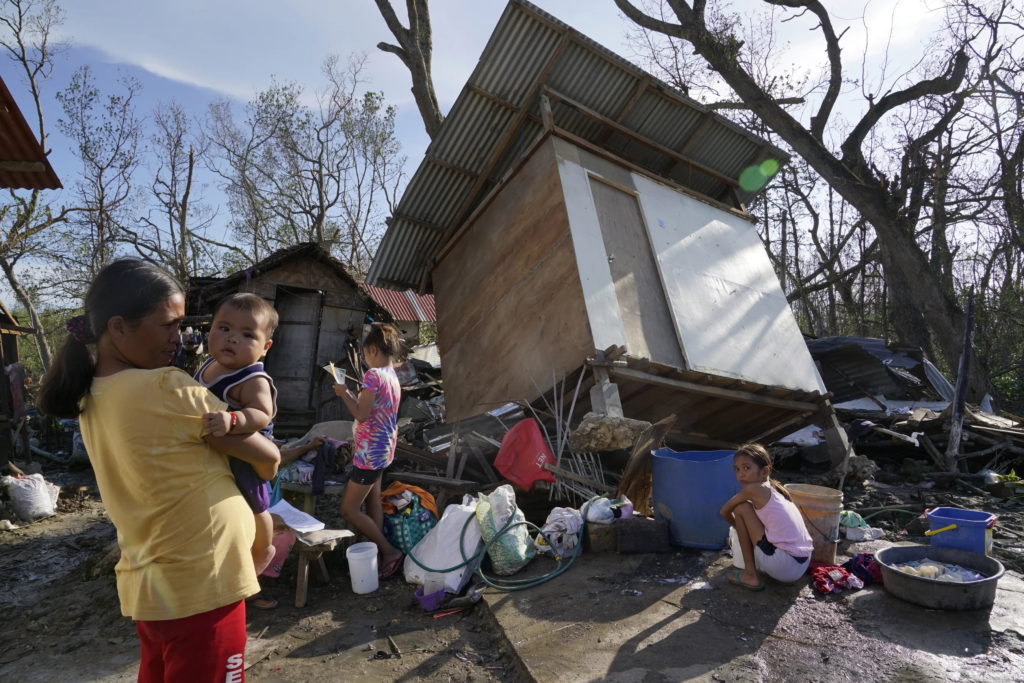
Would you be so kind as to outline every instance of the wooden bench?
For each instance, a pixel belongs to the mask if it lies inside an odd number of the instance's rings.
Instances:
[[[336,549],[338,541],[354,537],[354,532],[347,530],[329,530],[325,529],[304,534],[295,533],[297,542],[295,548],[298,553],[295,606],[300,609],[306,604],[307,598],[310,564],[315,563],[322,580],[326,583],[330,580],[322,554]]]
[[[302,484],[291,482],[282,482],[280,486],[281,490],[290,492],[303,494],[303,501],[300,509],[310,515],[314,515],[316,498],[312,492],[312,486],[308,484]],[[344,492],[345,484],[333,484],[325,486],[324,494],[340,495]]]

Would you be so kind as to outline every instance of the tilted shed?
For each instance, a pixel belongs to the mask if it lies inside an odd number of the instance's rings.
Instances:
[[[279,250],[253,266],[223,278],[194,280],[190,285],[188,295],[188,313],[192,316],[209,316],[220,300],[233,292],[252,292],[272,302],[281,320],[264,365],[278,388],[278,417],[274,425],[278,432],[294,429],[303,432],[316,422],[343,419],[342,405],[333,392],[333,383],[320,366],[346,359],[346,347],[351,342],[357,343],[368,316],[375,320],[390,320],[389,314],[366,293],[341,262],[317,244],[306,243]]]
[[[435,293],[448,419],[460,420],[510,400],[535,398],[557,379],[583,377],[594,407],[652,421],[673,413],[679,417],[671,440],[679,446],[728,447],[749,439],[767,440],[815,421],[835,426],[825,390],[745,205],[761,187],[742,188],[740,175],[768,175],[788,158],[782,151],[690,99],[523,0],[510,1],[473,72],[397,206],[368,277],[370,283],[395,288],[415,287]]]

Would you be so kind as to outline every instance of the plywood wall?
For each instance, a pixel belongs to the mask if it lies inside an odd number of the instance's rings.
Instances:
[[[632,174],[659,271],[686,356],[688,369],[796,390],[825,392],[824,388],[774,270],[754,226],[749,221],[716,208],[637,173]]]
[[[624,188],[591,176],[590,188],[596,209],[607,256],[608,266],[614,285],[619,314],[626,336],[626,346],[629,354],[676,367],[684,367],[683,356],[657,269],[636,195]]]
[[[550,140],[539,146],[432,271],[438,317],[438,340],[444,372],[446,408],[449,421],[464,419],[511,400],[536,398],[535,382],[544,391],[552,385],[552,371],[560,378],[579,367],[594,348],[553,148]]]

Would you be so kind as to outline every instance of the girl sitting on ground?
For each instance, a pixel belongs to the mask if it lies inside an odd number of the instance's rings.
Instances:
[[[753,591],[763,590],[764,584],[759,577],[758,570],[780,582],[789,583],[798,580],[808,568],[813,542],[807,531],[800,512],[784,487],[771,478],[771,458],[766,449],[759,444],[749,443],[739,447],[734,456],[734,472],[742,488],[719,511],[725,520],[736,529],[742,551],[744,570],[735,570],[729,582]]]

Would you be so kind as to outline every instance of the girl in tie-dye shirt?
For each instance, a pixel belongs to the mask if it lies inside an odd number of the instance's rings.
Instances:
[[[374,323],[362,344],[363,358],[369,369],[364,376],[362,388],[357,395],[343,385],[336,383],[334,390],[355,418],[353,445],[353,470],[345,489],[341,509],[343,517],[378,547],[380,556],[378,566],[381,579],[393,575],[401,565],[402,553],[388,542],[383,533],[383,512],[380,495],[383,470],[389,466],[393,460],[397,438],[397,416],[400,398],[400,386],[392,365],[402,354],[402,342],[397,329],[391,324]]]

